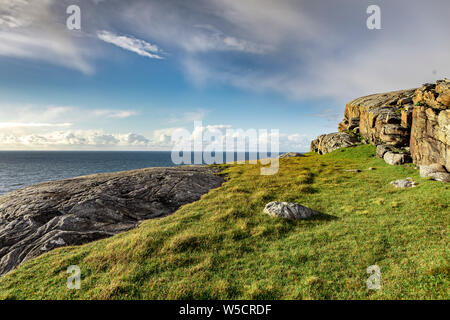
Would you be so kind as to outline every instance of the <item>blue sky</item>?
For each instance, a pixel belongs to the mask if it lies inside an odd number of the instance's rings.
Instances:
[[[87,0],[83,1],[25,0],[0,0],[0,150],[171,150],[170,135],[177,127],[192,130],[194,121],[201,120],[205,128],[279,129],[281,151],[307,151],[310,140],[320,134],[335,131],[342,117],[346,102],[359,96],[376,92],[415,87],[449,76],[450,65],[449,2],[437,0],[421,4],[404,0],[390,1],[288,1],[249,0],[143,1]],[[73,3],[81,8],[81,30],[67,30],[65,9]],[[366,26],[368,4],[377,4],[381,9],[382,30],[369,30]]]

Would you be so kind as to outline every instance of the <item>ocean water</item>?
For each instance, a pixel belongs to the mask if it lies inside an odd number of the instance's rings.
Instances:
[[[108,172],[112,172],[137,169],[151,167],[168,167],[175,166],[171,159],[171,152],[167,151],[131,152],[114,152],[116,151],[106,152],[89,151],[87,152],[65,151],[0,151],[0,195],[28,186],[48,181],[66,179],[85,175]],[[249,154],[245,153],[246,159],[249,159]],[[256,155],[252,154],[252,158]]]

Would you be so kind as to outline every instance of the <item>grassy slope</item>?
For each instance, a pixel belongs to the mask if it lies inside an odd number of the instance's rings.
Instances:
[[[418,171],[409,166],[388,166],[381,160],[374,157],[374,147],[366,145],[355,148],[342,149],[324,156],[311,155],[307,157],[282,160],[279,173],[273,176],[260,176],[258,165],[223,165],[224,172],[230,179],[220,188],[212,191],[197,202],[183,207],[171,216],[162,219],[146,221],[139,228],[108,239],[77,247],[61,248],[26,263],[0,280],[0,298],[55,299],[178,299],[182,298],[205,299],[218,298],[281,299],[362,299],[449,298],[449,252],[447,242],[450,205],[450,185],[419,178]],[[324,213],[320,218],[304,221],[287,221],[269,217],[262,213],[265,203],[275,200],[298,202]],[[378,291],[366,289],[366,267],[378,263],[382,273],[382,290]],[[66,268],[74,263],[82,268],[82,290],[68,290],[66,286]],[[395,189],[388,184],[391,180],[412,176],[419,184],[415,189]],[[342,171],[354,168],[363,169],[360,173]],[[367,171],[368,166],[378,170]]]

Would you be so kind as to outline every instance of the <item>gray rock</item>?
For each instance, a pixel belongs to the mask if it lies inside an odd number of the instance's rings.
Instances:
[[[385,153],[383,159],[384,157],[385,162],[389,164],[390,165],[400,165],[402,164],[411,162],[410,156],[408,154],[402,153],[398,153],[390,152],[390,151]]]
[[[450,175],[449,173],[439,172],[434,172],[436,173],[432,173],[428,176],[434,180],[444,182],[450,182]]]
[[[359,127],[360,119],[360,117],[354,117],[349,120],[348,130],[352,130],[358,127]]]
[[[438,164],[433,164],[429,165],[421,165],[420,168],[420,176],[423,177],[429,177],[435,180],[445,182],[450,182],[450,175],[442,165]]]
[[[311,142],[310,152],[311,150],[320,154],[325,154],[331,152],[340,148],[347,147],[356,146],[354,145],[360,144],[359,138],[355,135],[349,134],[345,132],[339,132],[337,133],[332,133],[320,136],[316,139]]]
[[[211,189],[222,185],[223,178],[214,174],[213,168],[203,166],[184,166],[175,168],[153,168],[80,177],[72,179],[45,183],[21,189],[0,197],[0,275],[12,270],[24,261],[38,256],[55,248],[68,245],[78,245],[113,235],[137,227],[142,220],[167,216],[183,205],[197,200]]]
[[[377,145],[376,150],[376,156],[379,158],[383,158],[386,153],[390,151],[393,151],[393,147],[388,145]]]
[[[278,217],[286,219],[306,219],[318,214],[320,213],[309,208],[303,206],[296,203],[284,202],[271,202],[266,205],[264,209],[264,213],[274,217]]]
[[[408,177],[409,178],[403,179],[402,179],[390,182],[390,184],[397,188],[408,188],[415,187],[415,183],[412,179]]]
[[[289,153],[285,153],[279,156],[280,159],[285,158],[300,157],[304,157],[304,155],[300,153],[294,152],[287,152]]]

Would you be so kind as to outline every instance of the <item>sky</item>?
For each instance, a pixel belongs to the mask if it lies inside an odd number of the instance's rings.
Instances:
[[[311,140],[321,134],[337,131],[337,124],[342,120],[346,102],[360,96],[381,92],[418,87],[422,84],[449,76],[450,66],[450,0],[415,1],[403,0],[314,0],[190,0],[129,0],[0,0],[0,150],[172,150],[172,133],[182,128],[194,133],[194,121],[201,121],[200,132],[233,129],[279,130],[280,151],[308,151]],[[382,29],[367,29],[368,5],[379,5]],[[80,30],[69,30],[66,22],[70,15],[66,10],[71,5],[77,5],[81,11]]]

